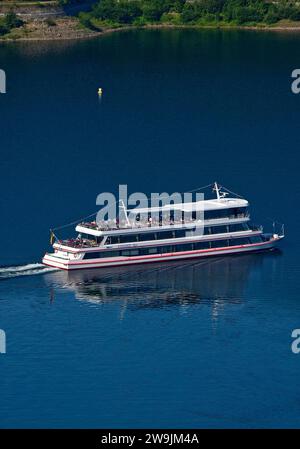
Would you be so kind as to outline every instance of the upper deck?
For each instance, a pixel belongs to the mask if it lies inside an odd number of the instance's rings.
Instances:
[[[107,220],[99,222],[87,222],[79,223],[76,227],[76,232],[87,234],[96,237],[115,234],[121,234],[135,232],[146,232],[151,230],[161,231],[169,229],[183,228],[190,229],[198,225],[202,226],[230,222],[236,222],[249,220],[249,216],[247,211],[248,201],[243,199],[231,198],[219,198],[221,199],[206,200],[190,203],[179,203],[157,207],[145,208],[128,209],[129,218],[118,220]]]

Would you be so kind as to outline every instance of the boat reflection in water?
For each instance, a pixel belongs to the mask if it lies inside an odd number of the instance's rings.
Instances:
[[[272,253],[222,257],[193,262],[178,263],[178,262],[158,264],[114,268],[72,271],[68,272],[55,272],[47,275],[47,282],[53,286],[73,291],[76,299],[99,305],[112,301],[125,303],[132,310],[144,308],[164,308],[174,306],[189,307],[196,304],[210,304],[215,312],[227,304],[242,304],[246,289],[252,278],[263,277],[263,265],[268,264],[268,270],[272,266],[276,269],[279,254],[281,254],[279,250]]]

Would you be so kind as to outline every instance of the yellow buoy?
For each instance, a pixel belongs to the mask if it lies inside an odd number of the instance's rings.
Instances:
[[[98,88],[98,95],[101,96],[102,96],[103,91],[102,88]]]

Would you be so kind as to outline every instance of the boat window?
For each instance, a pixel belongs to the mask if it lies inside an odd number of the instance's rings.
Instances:
[[[120,236],[108,236],[106,242],[104,243],[109,244],[119,244],[120,242]]]
[[[189,251],[193,250],[193,244],[191,243],[189,244],[180,244],[175,246],[175,250],[176,252]]]
[[[154,233],[143,233],[139,235],[139,240],[142,241],[156,240],[156,234]]]
[[[168,245],[160,247],[160,252],[163,253],[169,253],[174,252],[174,246],[170,245]]]
[[[252,244],[255,243],[261,243],[262,241],[262,237],[260,236],[252,236],[254,237],[250,237],[250,241]]]
[[[128,243],[138,241],[136,240],[137,234],[128,234],[126,235],[120,235],[120,243]]]
[[[246,211],[246,207],[241,207],[239,208],[232,208],[217,210],[209,210],[204,212],[204,217],[206,220],[209,219],[225,218],[229,217],[231,218],[242,217],[245,215]]]
[[[194,243],[194,249],[197,250],[207,249],[211,247],[210,246],[209,242],[198,242]]]
[[[116,257],[120,255],[120,252],[118,251],[106,251],[104,252],[100,252],[100,257],[106,258],[109,257]]]
[[[173,238],[173,231],[163,231],[158,233],[158,239],[169,239]]]
[[[149,248],[142,248],[139,250],[139,254],[141,255],[156,254],[159,252],[159,248],[155,247],[151,247]]]
[[[176,230],[175,233],[175,237],[178,238],[185,237],[186,233],[186,232],[187,231],[183,230],[179,229],[181,230]]]
[[[103,258],[112,257],[116,257],[120,255],[119,251],[103,251],[99,252],[89,252],[85,253],[83,259],[92,259]]]
[[[135,250],[125,250],[121,252],[121,255],[124,256],[135,256],[139,255],[139,250],[137,249],[133,249]]]
[[[205,211],[204,214],[204,219],[213,219],[220,218],[225,216],[224,211],[225,210],[221,210],[217,211],[213,210],[211,211]],[[226,212],[229,214],[229,211]]]
[[[230,245],[233,246],[242,245],[246,245],[250,243],[249,238],[239,238],[237,239],[231,239],[230,241]]]
[[[154,240],[159,240],[168,239],[177,238],[176,232],[174,231],[159,231],[161,232],[154,233],[150,233],[144,234],[141,240],[145,241]],[[184,237],[185,235],[185,231],[182,232],[182,233],[177,236],[181,237]]]
[[[211,233],[213,234],[226,233],[227,231],[227,227],[225,226],[213,226],[211,229]]]
[[[238,232],[246,230],[243,225],[244,224],[232,224],[230,225],[229,226],[229,232]]]
[[[227,247],[228,245],[228,240],[214,240],[216,241],[211,241],[211,248],[220,248]]]
[[[150,254],[154,254],[158,252],[158,248],[156,247],[152,247],[154,248],[148,248],[148,253]]]
[[[82,258],[85,259],[92,259],[99,258],[99,252],[93,252],[89,253],[85,253],[84,257]]]

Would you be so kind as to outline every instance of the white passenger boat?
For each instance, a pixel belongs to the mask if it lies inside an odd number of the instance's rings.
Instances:
[[[129,210],[125,210],[126,214],[133,213],[137,215],[134,220],[130,221],[127,215],[125,220],[120,220],[97,222],[82,222],[75,227],[78,235],[75,239],[61,240],[56,239],[53,245],[54,253],[45,253],[43,264],[65,270],[106,267],[199,258],[266,250],[272,250],[284,236],[284,229],[283,225],[277,234],[274,229],[272,233],[264,233],[263,228],[250,225],[249,202],[243,198],[227,197],[227,193],[215,183],[214,188],[217,198],[189,203],[178,203],[168,206],[168,220],[165,219],[166,206]],[[202,211],[200,219],[196,211]],[[146,219],[137,219],[146,215]]]

